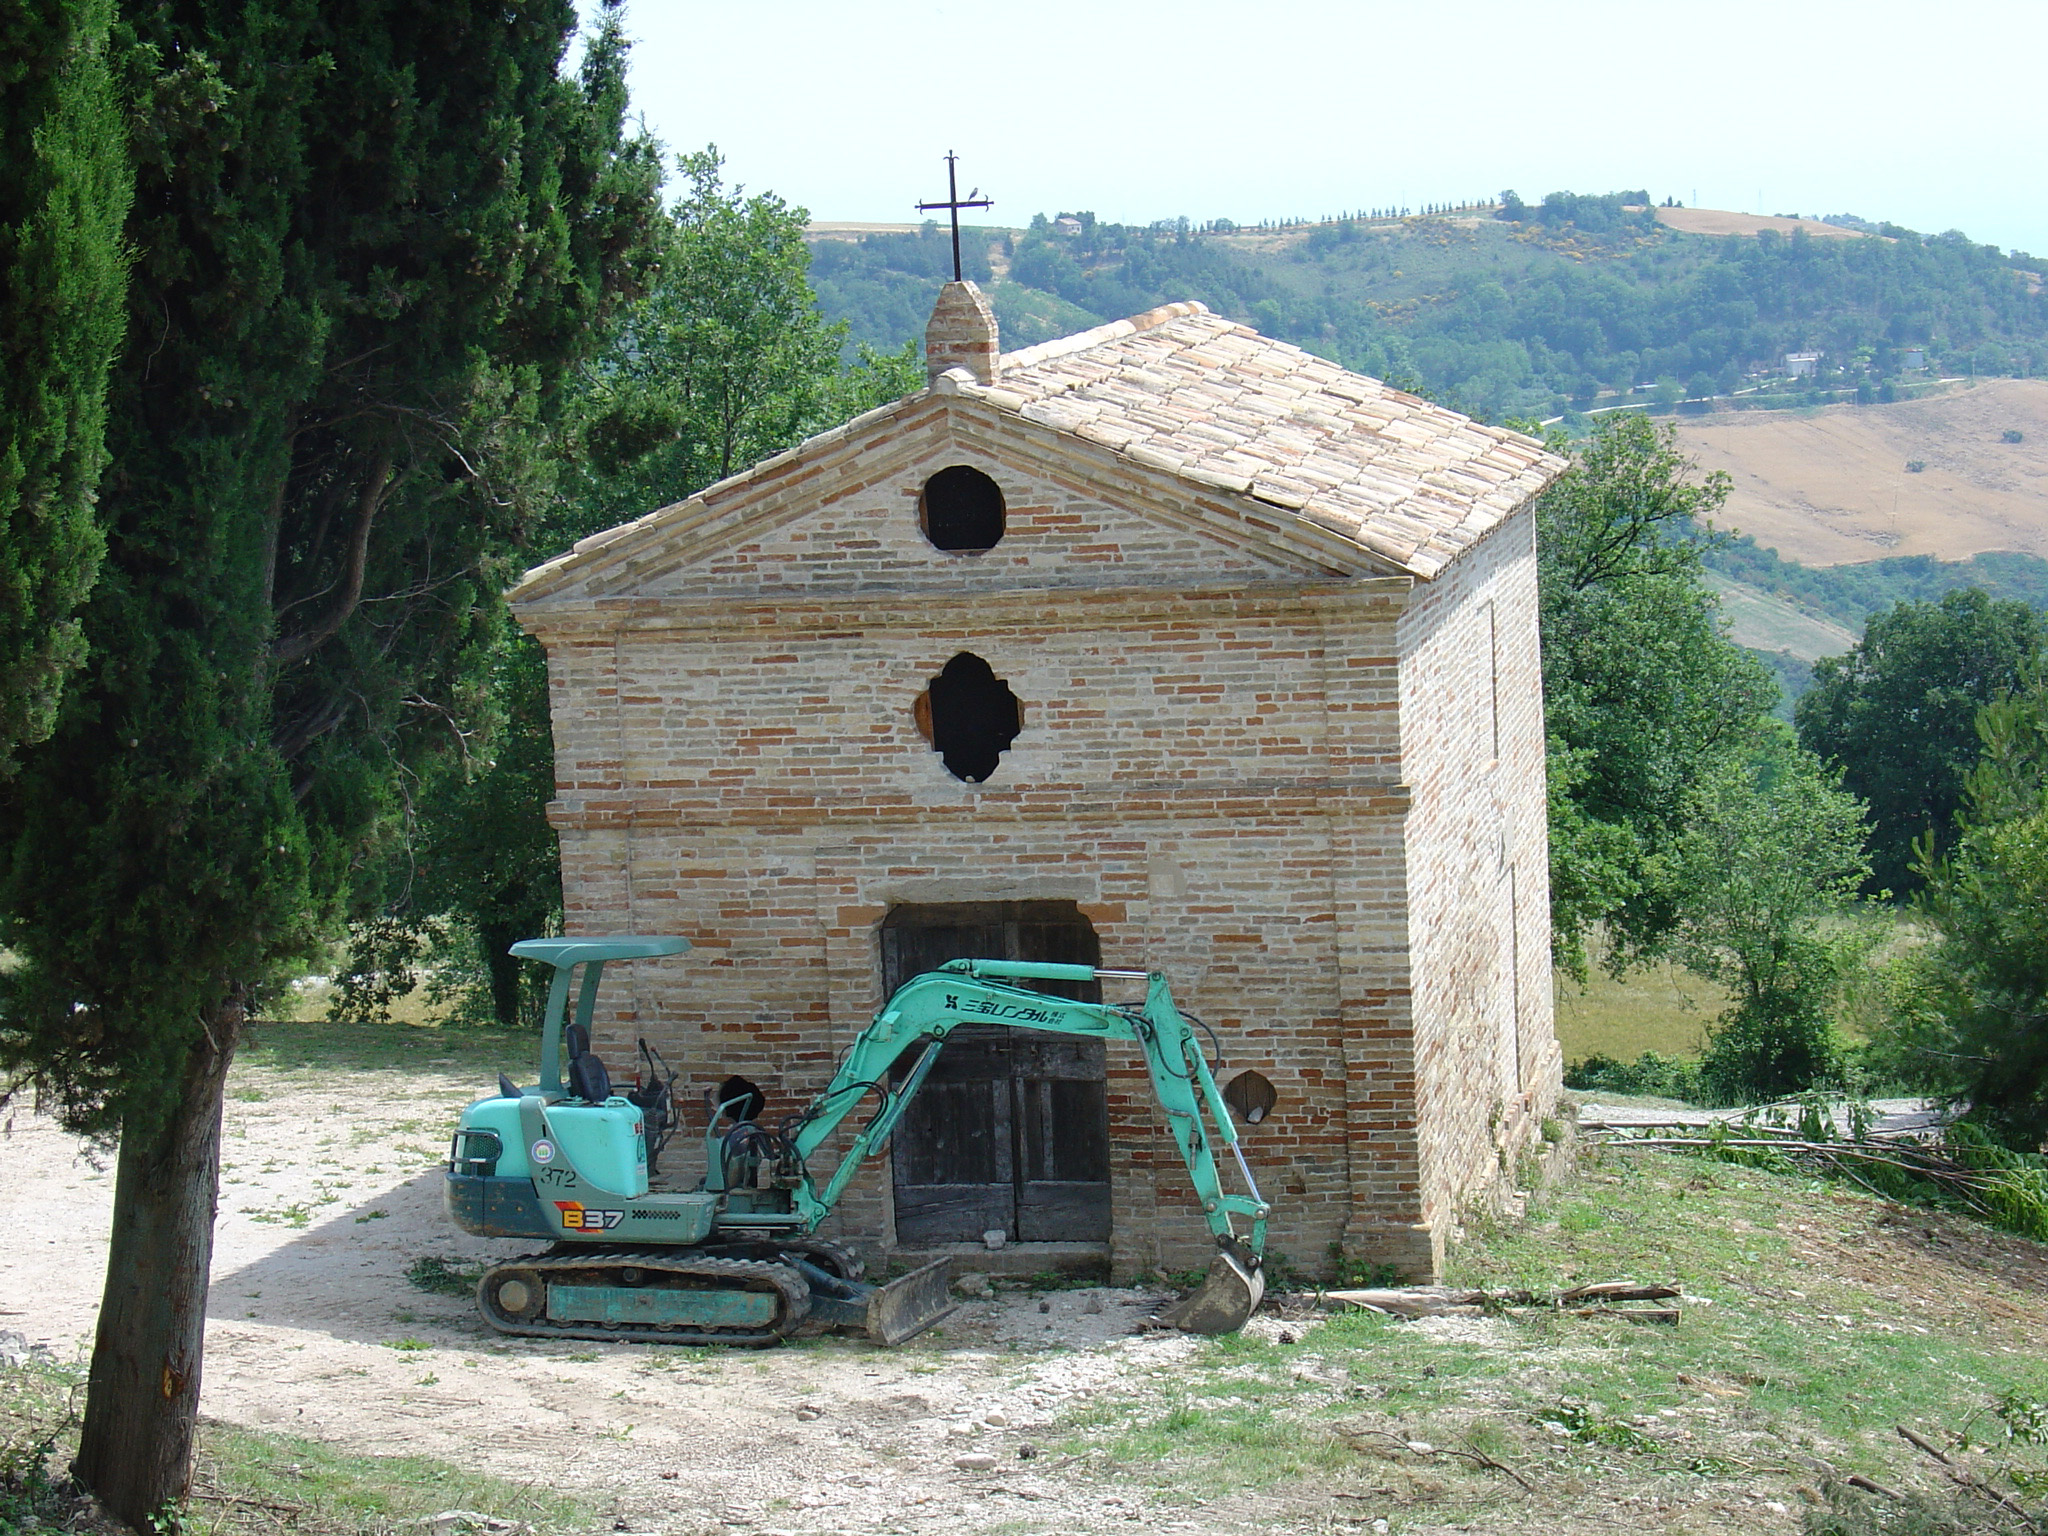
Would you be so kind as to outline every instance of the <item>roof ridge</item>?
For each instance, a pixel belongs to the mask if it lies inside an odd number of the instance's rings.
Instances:
[[[1159,306],[1137,315],[1004,354],[1000,360],[999,382],[1002,373],[1012,369],[1026,369],[1048,361],[1146,331],[1180,318],[1211,313],[1207,306],[1198,301],[1184,301]]]

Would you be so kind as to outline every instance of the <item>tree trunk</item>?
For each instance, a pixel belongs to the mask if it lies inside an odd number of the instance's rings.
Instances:
[[[522,977],[524,963],[509,953],[510,944],[521,939],[534,936],[513,927],[480,922],[479,937],[486,965],[495,1018],[501,1027],[516,1031],[521,1027]]]
[[[240,1009],[231,1004],[215,1011],[188,1056],[182,1081],[162,1120],[154,1128],[122,1134],[106,1278],[90,1372],[87,1401],[74,1473],[113,1516],[139,1531],[149,1531],[151,1518],[187,1495],[198,1406],[219,1168],[225,1078],[240,1025]]]

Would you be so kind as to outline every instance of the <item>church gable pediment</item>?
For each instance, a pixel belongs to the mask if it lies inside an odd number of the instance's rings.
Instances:
[[[1179,484],[1168,474],[1119,461],[1099,448],[975,402],[935,392],[875,412],[700,495],[598,536],[530,574],[513,595],[515,603],[623,598],[705,598],[875,590],[955,592],[1275,581],[1392,574],[1389,567],[1341,539]]]
[[[530,573],[512,595],[515,604],[797,592],[1058,589],[1200,582],[1407,576],[1431,582],[1528,503],[1565,465],[1531,438],[1482,424],[1183,302],[997,358],[993,319],[971,284],[947,284],[927,334],[931,388],[859,418],[676,505],[590,539]],[[954,468],[992,483],[1001,505],[990,514],[990,486],[982,483],[977,511],[933,514],[933,477]]]

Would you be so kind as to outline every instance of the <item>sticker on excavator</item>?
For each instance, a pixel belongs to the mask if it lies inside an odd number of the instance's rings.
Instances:
[[[998,1002],[970,997],[963,1003],[959,996],[949,994],[944,999],[946,1008],[966,1013],[1007,1020],[1016,1023],[1058,1023],[1059,1016],[1055,1011],[1041,1007]]]
[[[604,1231],[618,1226],[626,1214],[624,1210],[587,1208],[575,1201],[554,1201],[561,1215],[561,1221],[565,1230],[580,1231]]]

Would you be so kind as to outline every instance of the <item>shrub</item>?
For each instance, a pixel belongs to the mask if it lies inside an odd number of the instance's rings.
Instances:
[[[1834,1031],[1808,994],[1773,993],[1745,999],[1713,1026],[1708,1047],[1697,1069],[1705,1093],[1713,1101],[1732,1104],[1770,1101],[1792,1095],[1837,1076],[1842,1058]]]
[[[1563,1085],[1571,1090],[1698,1101],[1703,1096],[1704,1090],[1698,1063],[1648,1050],[1631,1063],[1597,1053],[1566,1068]]]

